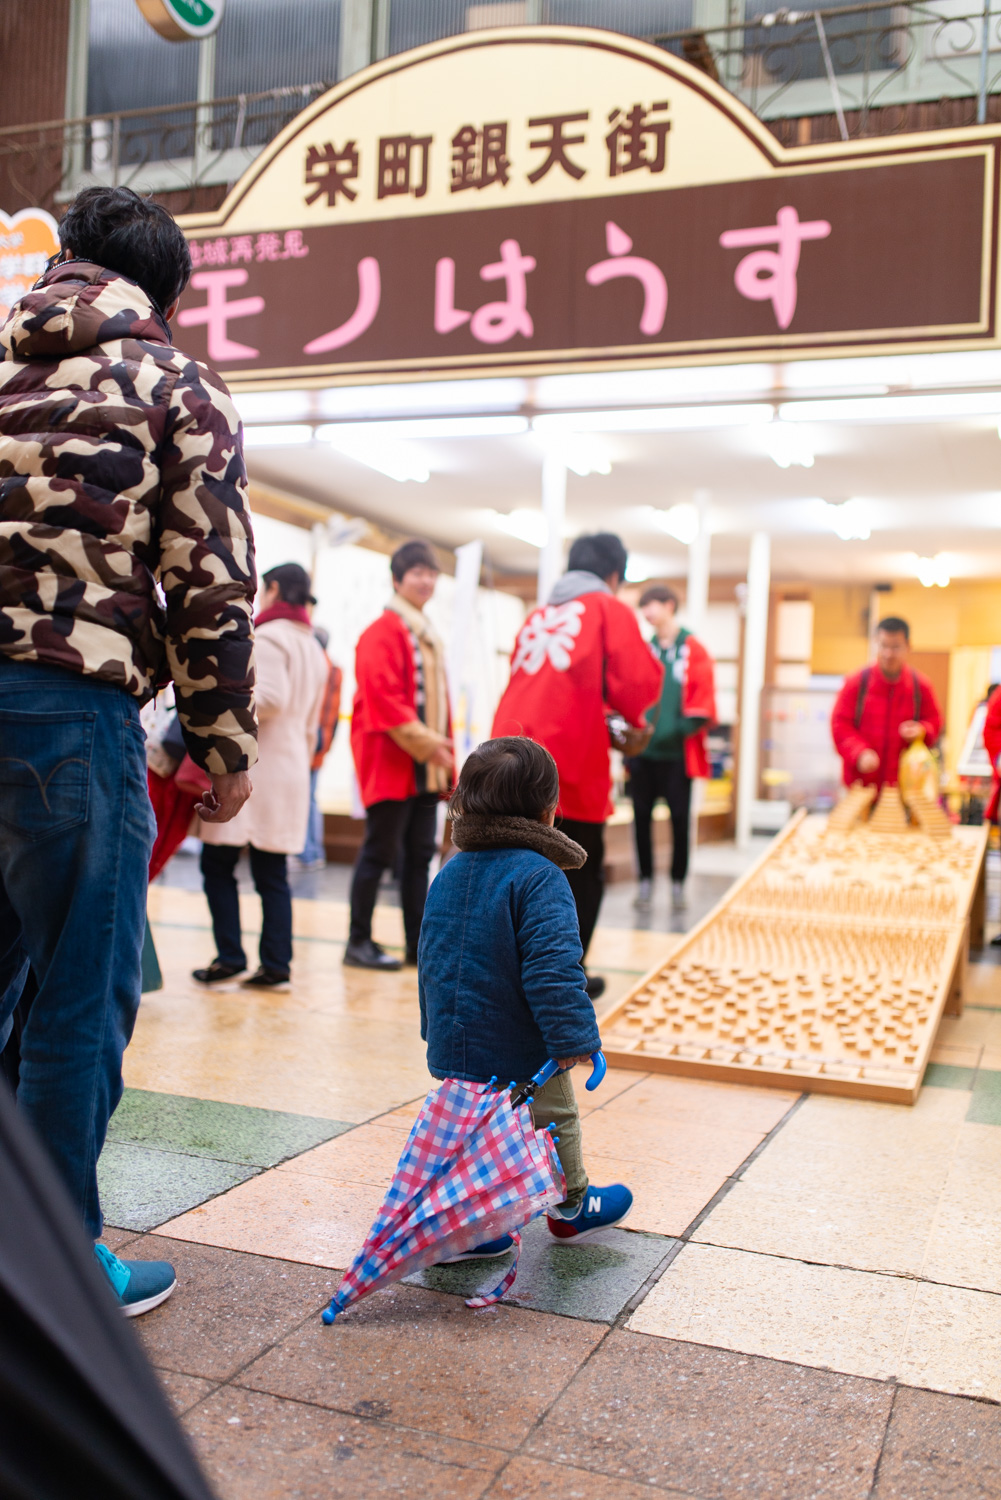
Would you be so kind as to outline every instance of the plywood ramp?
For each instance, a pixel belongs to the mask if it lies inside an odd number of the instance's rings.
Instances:
[[[959,1008],[971,913],[982,877],[988,829],[951,826],[947,839],[916,831],[882,832],[871,823],[840,830],[829,826],[827,817],[799,813],[712,912],[687,935],[671,959],[652,971],[603,1017],[601,1031],[610,1065],[910,1103],[915,1100],[943,1010]]]

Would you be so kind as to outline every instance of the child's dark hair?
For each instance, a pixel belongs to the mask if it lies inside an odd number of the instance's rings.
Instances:
[[[555,761],[546,749],[530,739],[510,736],[492,739],[483,743],[469,755],[464,764],[450,803],[450,811],[455,815],[524,817],[538,821],[557,805],[559,794],[559,779]]]

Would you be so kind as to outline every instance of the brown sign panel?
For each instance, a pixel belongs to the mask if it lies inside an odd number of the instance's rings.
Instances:
[[[196,270],[179,315],[185,346],[243,385],[624,367],[723,358],[782,358],[814,353],[994,345],[996,340],[995,265],[996,135],[984,130],[807,151],[783,151],[734,100],[685,65],[651,48],[606,34],[531,29],[488,34],[489,44],[461,37],[377,67],[328,95],[289,128],[212,217],[187,221]],[[505,88],[505,48],[553,68],[555,45],[593,59],[606,48],[616,64],[590,78],[586,67],[557,87],[525,65],[532,96]]]

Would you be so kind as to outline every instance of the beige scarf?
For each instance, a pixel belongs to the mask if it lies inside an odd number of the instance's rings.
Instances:
[[[448,738],[448,690],[445,669],[445,655],[443,643],[426,615],[395,592],[386,607],[399,616],[418,640],[422,659],[425,699],[425,726],[434,733],[438,742]],[[449,789],[450,777],[443,767],[426,765],[428,791],[441,791]],[[417,758],[424,762],[425,756],[418,753]]]

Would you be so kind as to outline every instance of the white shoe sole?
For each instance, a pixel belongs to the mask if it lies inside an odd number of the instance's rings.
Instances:
[[[568,1246],[574,1246],[582,1243],[594,1235],[601,1233],[609,1229],[620,1226],[629,1215],[633,1205],[619,1218],[612,1222],[581,1231],[570,1237],[564,1237],[551,1234],[551,1238],[559,1245]]]
[[[121,1310],[124,1316],[130,1318],[144,1314],[163,1303],[173,1292],[177,1286],[176,1277],[172,1284],[163,1291],[141,1301],[129,1304],[121,1304]]]
[[[486,1253],[469,1252],[436,1262],[439,1265],[451,1265],[469,1261],[501,1258],[513,1252],[513,1245],[504,1250]]]

